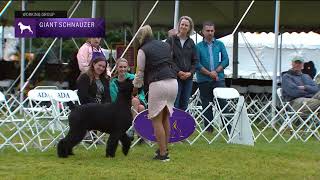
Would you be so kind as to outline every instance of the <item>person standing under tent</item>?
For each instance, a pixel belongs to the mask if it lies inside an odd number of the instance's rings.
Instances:
[[[99,56],[102,54],[103,54],[101,46],[100,47],[101,38],[88,38],[88,40],[82,45],[78,51],[77,56],[78,63],[79,67],[79,69],[82,73],[87,71],[89,69],[89,65],[91,61],[94,56]],[[107,74],[110,78],[111,76],[111,74],[109,65],[107,62],[107,71],[106,76]]]
[[[217,87],[225,87],[224,70],[229,64],[229,59],[224,43],[214,38],[215,28],[214,24],[208,21],[203,23],[203,27],[202,31],[204,38],[202,42],[200,42],[196,45],[197,49],[198,58],[199,60],[196,66],[196,73],[197,81],[200,92],[200,97],[202,104],[204,110],[213,100],[213,89]],[[208,108],[203,115],[210,121],[214,120],[213,119],[213,115],[212,108]],[[225,99],[219,99],[219,105],[223,108],[227,103]],[[205,131],[211,132],[213,131],[213,127],[209,126]],[[204,125],[205,127],[210,123],[206,120],[204,120]],[[231,129],[231,125],[228,125],[227,129],[230,134]],[[226,107],[225,112],[229,110]],[[223,125],[226,123],[222,120]]]
[[[177,34],[170,37],[165,41],[171,45],[172,51],[173,59],[176,65],[176,70],[178,78],[178,92],[177,97],[174,104],[176,108],[183,110],[187,109],[190,96],[191,96],[193,84],[193,75],[195,71],[195,67],[197,60],[197,52],[196,47],[194,41],[190,38],[190,34],[192,33],[194,28],[194,24],[191,18],[187,16],[183,16],[179,19],[178,26],[179,28]]]
[[[155,160],[166,161],[170,160],[168,153],[168,144],[170,136],[170,126],[169,117],[172,116],[174,103],[176,98],[178,89],[177,76],[175,71],[173,68],[174,64],[171,57],[171,49],[169,44],[158,40],[153,39],[153,35],[151,27],[149,25],[145,25],[138,31],[137,38],[140,47],[139,48],[137,58],[137,71],[136,76],[133,82],[134,86],[133,94],[136,94],[138,90],[137,88],[141,88],[145,81],[149,86],[148,103],[148,118],[152,120],[152,123],[159,148],[156,152]]]

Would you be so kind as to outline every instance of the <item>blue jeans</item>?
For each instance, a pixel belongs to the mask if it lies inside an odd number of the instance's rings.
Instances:
[[[192,91],[192,87],[193,83],[192,79],[183,80],[179,79],[178,80],[178,90],[177,97],[175,101],[174,106],[177,108],[185,111],[187,109],[190,96],[191,96]]]
[[[217,87],[225,87],[225,81],[223,80],[219,81],[205,82],[198,83],[198,85],[200,92],[200,97],[202,104],[202,108],[205,109],[209,104],[209,102],[212,102],[214,97],[213,94],[213,89]],[[212,108],[210,107],[204,112],[204,116],[210,121],[214,120],[213,119],[213,115]],[[227,103],[227,101],[223,99],[218,99],[218,100],[220,107],[225,107]],[[206,130],[207,131],[211,131],[213,130],[213,126],[209,126]],[[204,120],[204,126],[206,127],[209,123],[207,120]],[[227,130],[228,128],[229,134],[231,130],[231,125],[228,125]],[[230,110],[227,108],[225,108],[224,113],[226,113]],[[224,127],[224,122],[222,119],[222,121]]]

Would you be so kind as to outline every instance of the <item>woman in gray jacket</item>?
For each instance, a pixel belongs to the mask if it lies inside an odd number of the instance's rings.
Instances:
[[[195,66],[197,62],[197,56],[196,47],[194,41],[190,38],[190,34],[192,33],[194,28],[194,24],[191,18],[187,16],[183,16],[179,19],[178,26],[178,30],[177,34],[174,34],[165,41],[170,44],[172,51],[173,59],[176,65],[175,69],[177,73],[178,79],[178,92],[176,100],[174,106],[182,110],[186,110],[188,106],[188,102],[191,95],[193,83],[193,75],[195,71]]]

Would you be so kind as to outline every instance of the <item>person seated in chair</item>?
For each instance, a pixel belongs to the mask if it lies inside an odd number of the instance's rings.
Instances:
[[[292,58],[292,68],[285,73],[282,78],[282,94],[285,101],[289,102],[296,111],[300,109],[303,104],[304,103],[308,104],[307,105],[313,112],[317,110],[320,105],[320,89],[318,85],[313,81],[309,75],[302,73],[303,66],[304,60],[302,56],[297,55]],[[305,114],[310,114],[310,111],[306,106],[299,111]]]

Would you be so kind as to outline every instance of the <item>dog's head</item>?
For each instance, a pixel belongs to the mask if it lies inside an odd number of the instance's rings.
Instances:
[[[121,98],[126,100],[130,100],[131,103],[131,95],[133,88],[132,80],[126,79],[128,80],[122,81],[124,82],[119,82],[119,99],[121,96]]]

